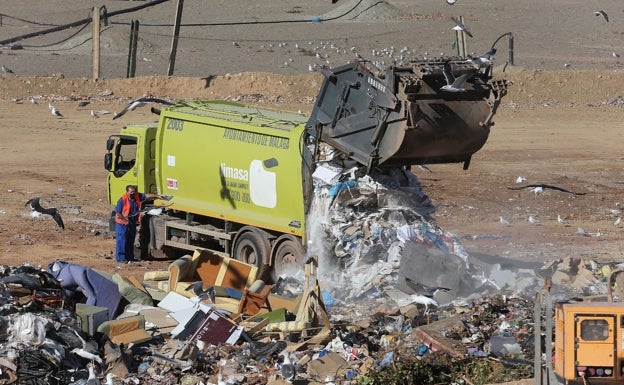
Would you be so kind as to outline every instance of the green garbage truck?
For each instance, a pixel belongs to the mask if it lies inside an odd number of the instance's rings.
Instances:
[[[109,203],[113,206],[129,184],[136,185],[141,192],[151,192],[172,196],[170,201],[156,201],[157,213],[147,212],[142,216],[138,244],[143,256],[175,256],[177,252],[205,248],[258,266],[271,265],[275,275],[303,264],[306,246],[306,216],[313,194],[312,176],[323,146],[331,146],[340,153],[345,165],[359,167],[364,174],[387,167],[404,167],[419,164],[463,162],[467,168],[471,155],[485,145],[496,109],[506,92],[507,82],[492,79],[491,68],[476,68],[464,59],[415,62],[405,67],[389,67],[385,73],[375,73],[367,68],[365,62],[356,61],[331,69],[323,68],[324,80],[310,116],[219,101],[181,101],[156,111],[160,115],[156,123],[127,125],[107,139],[104,165],[108,171],[107,186]],[[455,76],[470,74],[461,92],[448,92],[443,89],[447,68],[452,68]]]

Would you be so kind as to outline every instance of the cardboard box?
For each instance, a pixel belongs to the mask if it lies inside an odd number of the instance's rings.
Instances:
[[[79,326],[84,332],[92,336],[96,333],[99,326],[103,323],[109,320],[108,308],[104,307],[88,305],[79,302],[76,306],[76,313]]]

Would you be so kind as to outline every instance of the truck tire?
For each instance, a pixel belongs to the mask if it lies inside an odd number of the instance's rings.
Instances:
[[[276,244],[277,244],[273,258],[273,265],[274,280],[276,281],[278,277],[284,274],[292,274],[299,270],[303,265],[304,251],[300,241],[296,238],[289,235],[283,235],[277,239]]]
[[[243,262],[260,267],[263,265],[265,260],[267,260],[269,251],[262,236],[256,232],[250,230],[239,234],[236,239],[232,255],[236,259]]]

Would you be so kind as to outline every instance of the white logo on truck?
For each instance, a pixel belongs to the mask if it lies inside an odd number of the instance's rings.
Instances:
[[[222,175],[226,178],[236,179],[242,181],[249,181],[249,170],[241,169],[234,167],[227,166],[226,163],[221,163],[221,171]]]
[[[277,201],[276,172],[267,171],[266,168],[272,168],[278,165],[276,158],[271,158],[264,161],[257,160],[253,160],[250,165],[249,174],[249,185],[250,197],[253,203],[259,206],[270,208],[275,208]]]

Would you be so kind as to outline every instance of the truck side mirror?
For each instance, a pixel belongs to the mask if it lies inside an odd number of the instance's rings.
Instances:
[[[109,171],[111,171],[112,167],[112,158],[113,154],[109,152],[110,153],[106,153],[104,157],[104,168]]]
[[[107,151],[111,151],[114,147],[115,143],[115,140],[112,138],[108,138],[106,143],[106,147]]]

